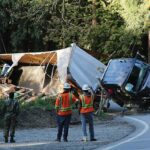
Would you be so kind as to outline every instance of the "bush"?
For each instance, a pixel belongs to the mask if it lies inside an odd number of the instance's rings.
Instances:
[[[21,103],[21,109],[32,108],[40,108],[45,110],[49,110],[49,111],[54,109],[55,99],[54,97],[50,98],[39,98],[34,101]]]
[[[0,99],[0,128],[3,127],[3,122],[2,109],[4,102],[4,100]]]

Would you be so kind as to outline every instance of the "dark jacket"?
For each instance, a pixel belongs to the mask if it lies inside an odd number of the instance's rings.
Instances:
[[[19,113],[19,104],[17,100],[13,99],[10,99],[10,98],[4,102],[3,110],[3,114],[5,119],[8,118],[15,117],[16,116],[17,117]]]

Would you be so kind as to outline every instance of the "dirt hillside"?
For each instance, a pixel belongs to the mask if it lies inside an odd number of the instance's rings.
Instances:
[[[18,118],[18,128],[39,128],[48,127],[52,127],[56,126],[56,118],[55,120],[56,116],[55,111],[47,111],[39,108],[33,109],[28,109],[21,111],[21,112]]]

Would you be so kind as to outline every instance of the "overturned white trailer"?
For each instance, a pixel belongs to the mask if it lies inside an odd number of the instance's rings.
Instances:
[[[62,90],[62,86],[65,81],[66,83],[67,74],[67,70],[69,70],[73,78],[80,87],[85,83],[89,84],[94,90],[96,84],[98,83],[97,76],[102,77],[104,71],[106,66],[98,60],[96,59],[80,48],[75,44],[73,44],[69,47],[64,49],[59,50],[42,52],[26,53],[1,54],[0,55],[0,62],[4,64],[6,64],[6,63],[10,65],[9,69],[5,72],[4,76],[8,76],[12,81],[12,84],[25,87],[35,89],[33,90],[37,93],[41,92],[47,94],[56,94]]]

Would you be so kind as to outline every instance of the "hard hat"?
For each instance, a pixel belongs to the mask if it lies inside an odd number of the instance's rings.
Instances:
[[[125,87],[125,90],[130,92],[131,90],[132,92],[133,85],[131,83],[127,83]]]
[[[64,89],[70,89],[71,87],[69,83],[64,83]]]
[[[82,87],[82,90],[85,91],[89,90],[90,89],[88,85],[86,84],[85,83]]]

